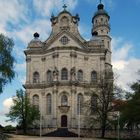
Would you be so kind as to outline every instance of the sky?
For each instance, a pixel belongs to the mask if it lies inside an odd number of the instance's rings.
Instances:
[[[87,40],[91,39],[92,19],[93,15],[97,10],[97,5],[99,4],[99,0],[0,0],[0,32],[9,37],[13,39],[15,44],[12,52],[15,57],[16,61],[15,66],[16,76],[14,80],[10,84],[6,85],[2,94],[0,94],[0,124],[4,126],[10,124],[16,125],[14,123],[6,122],[7,118],[5,116],[6,112],[7,114],[12,103],[12,97],[16,95],[16,90],[20,89],[25,82],[26,78],[26,67],[25,56],[23,52],[27,47],[28,43],[33,39],[33,35],[35,32],[39,32],[41,41],[45,41],[48,37],[51,31],[51,27],[50,18],[53,13],[56,17],[63,9],[62,7],[64,3],[68,6],[67,9],[73,15],[79,14],[80,18],[79,27],[79,31],[82,36]],[[129,85],[134,82],[140,77],[137,72],[140,68],[140,20],[139,16],[140,10],[140,0],[132,0],[102,0],[102,2],[105,6],[106,11],[110,14],[110,20],[111,30],[110,34],[112,38],[112,63],[114,72],[117,76],[116,83],[120,86],[125,89],[129,89]]]

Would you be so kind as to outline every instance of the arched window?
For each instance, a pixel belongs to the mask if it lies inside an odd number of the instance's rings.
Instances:
[[[67,106],[68,104],[68,99],[66,95],[62,95],[61,98],[61,106]]]
[[[82,114],[83,112],[82,108],[83,106],[83,96],[80,92],[77,97],[77,114]]]
[[[61,80],[68,80],[68,70],[65,68],[64,67],[61,71]]]
[[[39,83],[39,79],[40,77],[38,72],[34,72],[33,75],[33,83]]]
[[[96,71],[92,71],[91,74],[91,80],[92,82],[96,82],[97,80],[97,72]]]
[[[94,114],[96,112],[97,108],[97,97],[99,97],[95,94],[94,93],[91,97],[91,114]]]
[[[78,81],[83,81],[83,71],[82,70],[78,70],[77,75],[77,77]]]
[[[38,95],[34,95],[33,98],[33,105],[37,108],[39,109],[39,96]]]
[[[52,80],[52,73],[49,69],[47,72],[47,82],[51,82]]]
[[[50,115],[52,111],[52,106],[51,108],[52,101],[51,94],[48,94],[47,97],[47,114]]]

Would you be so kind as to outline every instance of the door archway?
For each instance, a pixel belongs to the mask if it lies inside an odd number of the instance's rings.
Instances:
[[[61,127],[67,127],[67,115],[62,115],[61,118]]]

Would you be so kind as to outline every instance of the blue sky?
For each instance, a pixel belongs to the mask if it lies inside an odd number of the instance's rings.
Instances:
[[[30,40],[33,39],[33,33],[38,32],[42,41],[46,40],[49,35],[51,31],[51,27],[50,18],[52,13],[56,16],[62,9],[63,3],[64,0],[10,0],[0,0],[0,32],[10,37],[12,37],[15,43],[13,53],[16,59],[15,68],[16,72],[16,76],[12,83],[7,85],[4,89],[3,93],[0,96],[0,124],[4,125],[8,125],[9,123],[5,122],[6,118],[4,114],[7,113],[12,102],[11,98],[15,95],[17,89],[20,89],[25,82],[26,68],[25,57],[23,52],[26,48]],[[128,84],[134,82],[138,77],[137,72],[140,67],[140,27],[140,20],[139,16],[140,10],[140,0],[123,0],[102,0],[103,3],[111,18],[110,21],[111,26],[112,48],[112,61],[114,72],[118,74],[117,84],[121,86],[126,89],[128,88]],[[80,33],[84,38],[88,40],[91,38],[92,18],[97,8],[99,0],[65,0],[68,7],[67,9],[74,15],[78,13],[80,17],[79,28]]]

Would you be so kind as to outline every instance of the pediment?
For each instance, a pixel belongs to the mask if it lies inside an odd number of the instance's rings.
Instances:
[[[47,41],[46,42],[47,49],[51,49],[57,47],[76,47],[80,49],[85,49],[86,47],[84,43],[75,36],[72,34],[64,31],[62,32],[61,33],[57,35],[52,37],[52,38]]]

